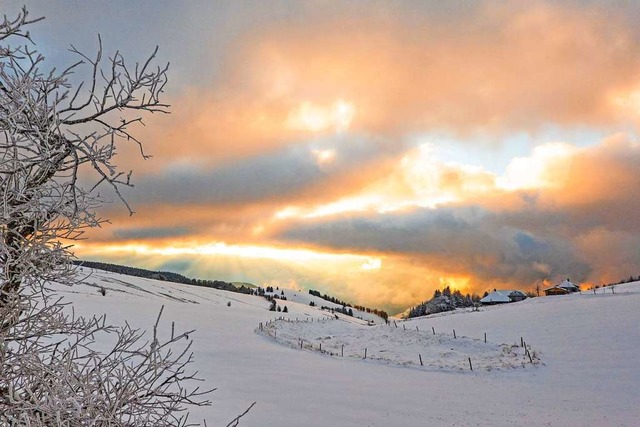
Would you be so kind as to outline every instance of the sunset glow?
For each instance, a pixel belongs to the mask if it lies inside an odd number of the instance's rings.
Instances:
[[[312,132],[316,132],[328,129],[333,129],[336,131],[346,131],[351,123],[355,116],[355,110],[352,104],[339,100],[329,105],[321,105],[306,101],[302,102],[299,107],[295,108],[288,116],[287,123],[291,128],[299,130],[307,130]]]
[[[191,3],[162,6],[153,17],[127,9],[126,31],[117,32],[78,9],[69,11],[86,28],[76,34],[64,33],[64,42],[92,52],[91,35],[100,30],[109,46],[126,45],[134,54],[160,46],[159,58],[172,63],[166,94],[172,114],[152,117],[135,132],[154,159],[143,162],[136,144],[121,144],[115,161],[125,169],[132,169],[136,187],[123,193],[136,212],[131,218],[120,204],[109,204],[99,213],[112,222],[91,232],[76,247],[77,257],[173,271],[195,277],[256,283],[293,283],[303,289],[314,288],[346,300],[398,312],[433,295],[433,290],[446,286],[477,294],[496,288],[535,289],[536,285],[570,278],[577,283],[601,283],[640,275],[640,145],[637,141],[640,127],[640,31],[633,17],[640,13],[640,6],[630,1],[612,8],[607,2],[475,2],[464,8],[439,2],[350,2],[338,8],[334,2],[287,2],[200,6]],[[34,14],[48,16],[38,31],[44,39],[59,40],[68,18],[46,2]],[[48,47],[50,58],[63,58],[67,50]],[[134,37],[141,46],[129,46]]]
[[[287,249],[263,246],[239,245],[231,245],[221,242],[209,244],[186,244],[179,246],[154,246],[142,243],[133,243],[118,245],[107,245],[100,250],[109,253],[132,253],[144,255],[156,255],[168,257],[179,255],[212,256],[240,257],[276,260],[283,260],[291,262],[315,262],[334,261],[339,259],[352,261],[356,263],[361,262],[364,258],[368,264],[371,260],[364,256],[345,254],[334,254],[302,249]],[[77,247],[82,250],[82,244]]]

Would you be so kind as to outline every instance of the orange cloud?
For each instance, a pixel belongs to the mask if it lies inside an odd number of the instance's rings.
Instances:
[[[549,125],[606,126],[637,121],[640,62],[640,44],[632,27],[621,12],[603,11],[596,6],[536,2],[475,5],[464,13],[447,15],[417,14],[399,8],[392,13],[382,13],[374,7],[341,17],[321,15],[267,25],[237,39],[228,46],[228,54],[221,59],[220,71],[207,88],[196,87],[171,99],[173,115],[151,120],[144,136],[157,161],[142,167],[159,168],[163,163],[184,161],[206,167],[246,156],[254,156],[348,128],[351,133],[391,136],[389,145],[396,145],[398,136],[437,130],[465,136],[476,133],[502,135],[513,130],[537,132]]]
[[[183,255],[169,255],[171,247],[223,242],[227,245],[281,248],[289,246],[321,253],[357,255],[348,265],[285,266],[287,259],[260,264],[242,259],[241,254],[222,254],[224,269],[214,271],[204,253],[188,264],[191,272],[233,274],[257,271],[254,281],[279,279],[338,291],[346,299],[398,307],[424,299],[446,280],[477,291],[503,286],[527,287],[542,279],[573,274],[575,280],[604,280],[619,273],[626,277],[637,263],[638,203],[638,145],[625,136],[614,136],[596,147],[582,148],[566,143],[541,144],[527,157],[515,158],[502,176],[479,167],[443,161],[427,145],[415,146],[415,134],[443,133],[472,140],[477,134],[497,140],[513,132],[535,133],[549,126],[609,129],[637,125],[640,47],[635,31],[623,15],[592,6],[537,2],[477,4],[461,13],[428,15],[375,7],[362,11],[279,22],[236,37],[210,86],[172,95],[173,115],[150,120],[143,136],[156,160],[139,164],[135,146],[122,147],[123,163],[143,175],[132,201],[139,214],[131,219],[105,211],[115,225],[95,235],[97,240],[148,245],[169,250],[160,261],[144,254],[145,264],[163,265]]]
[[[640,146],[623,135],[616,135],[593,147],[579,148],[555,144],[538,147],[531,156],[515,159],[505,176],[491,180],[491,174],[460,174],[464,168],[451,169],[446,166],[431,169],[426,181],[436,191],[451,192],[454,202],[438,204],[434,207],[421,206],[415,192],[402,193],[410,210],[348,210],[328,216],[308,216],[302,219],[289,218],[290,224],[282,230],[280,238],[294,242],[306,242],[337,250],[377,252],[413,260],[415,265],[434,266],[444,275],[463,275],[471,278],[475,290],[508,284],[528,288],[544,278],[554,279],[569,275],[577,281],[610,281],[615,274],[625,277],[637,274],[640,221],[637,216],[640,175],[636,166],[640,160]],[[525,190],[497,185],[511,179],[516,166],[524,171],[533,170],[536,179],[526,183]],[[384,205],[384,199],[402,205],[397,192],[378,192],[378,205]],[[465,187],[474,188],[478,179],[485,182],[481,195],[463,191]],[[454,187],[448,184],[453,169],[456,175]],[[353,200],[359,200],[360,194],[353,194]]]
[[[211,242],[285,249],[291,246],[318,253],[358,255],[357,260],[344,269],[338,266],[329,273],[323,265],[289,268],[287,279],[296,280],[305,275],[329,289],[340,286],[341,295],[368,302],[383,301],[393,307],[423,299],[441,284],[440,278],[465,278],[466,290],[478,292],[504,286],[531,288],[540,280],[570,275],[577,281],[605,282],[637,273],[638,253],[640,222],[637,218],[640,177],[636,166],[640,160],[640,146],[624,135],[615,135],[592,147],[578,148],[565,144],[553,143],[536,147],[530,156],[515,159],[502,177],[460,164],[442,162],[425,146],[412,149],[383,171],[374,169],[349,185],[342,175],[310,187],[297,196],[234,204],[153,204],[140,206],[140,216],[121,218],[117,216],[105,235],[94,240],[121,244],[150,245],[169,257],[174,247],[207,247]],[[522,183],[516,171],[529,172],[535,179]],[[273,274],[280,276],[283,267],[274,267]],[[202,252],[197,259],[205,263],[206,254]],[[270,268],[262,266],[264,278]],[[293,261],[281,256],[283,264]],[[373,280],[376,286],[363,286]],[[242,259],[240,251],[233,256]]]

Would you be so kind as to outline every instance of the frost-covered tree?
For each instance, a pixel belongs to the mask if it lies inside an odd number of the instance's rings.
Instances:
[[[80,237],[84,230],[102,224],[95,210],[103,202],[96,190],[106,187],[131,210],[120,194],[121,187],[130,185],[130,174],[119,170],[113,161],[120,143],[137,144],[143,157],[142,145],[130,131],[147,113],[166,113],[169,106],[160,99],[167,80],[167,65],[154,65],[157,48],[144,62],[130,64],[117,52],[106,58],[99,37],[97,54],[89,56],[71,47],[79,61],[62,70],[49,69],[26,29],[43,18],[31,19],[25,7],[17,15],[0,21],[0,406],[0,426],[28,425],[33,426],[73,425],[110,426],[186,426],[188,405],[205,405],[207,391],[198,389],[194,382],[198,379],[188,370],[191,360],[189,332],[160,334],[157,329],[159,318],[150,337],[128,326],[112,327],[102,318],[78,318],[58,299],[47,292],[46,285],[51,281],[72,284],[75,279],[70,242]],[[102,342],[93,341],[104,334],[110,335]],[[81,83],[77,83],[84,70],[86,77]]]
[[[145,62],[129,65],[118,52],[108,58],[104,56],[101,41],[96,56],[90,57],[72,48],[79,61],[61,71],[47,69],[44,56],[37,51],[25,28],[40,19],[30,20],[25,8],[16,19],[5,18],[0,27],[0,184],[2,207],[0,230],[0,261],[3,267],[0,299],[5,300],[22,287],[32,285],[34,280],[54,278],[58,280],[69,277],[69,247],[60,242],[77,239],[86,228],[99,226],[102,221],[94,211],[103,201],[96,190],[107,186],[119,197],[121,186],[131,186],[130,173],[121,172],[113,162],[119,142],[138,144],[143,155],[141,142],[131,132],[132,125],[141,122],[143,113],[167,113],[168,106],[159,99],[167,80],[167,66],[154,66],[155,50]],[[73,87],[70,82],[71,75],[77,78],[83,70],[87,72],[88,78]],[[129,205],[120,197],[129,211]]]
[[[406,316],[409,318],[422,316],[453,310],[457,308],[470,307],[474,305],[474,298],[470,295],[463,296],[459,290],[454,290],[452,293],[450,286],[447,285],[443,290],[436,289],[434,292],[434,297],[415,306],[410,308]],[[476,300],[479,300],[476,294]]]

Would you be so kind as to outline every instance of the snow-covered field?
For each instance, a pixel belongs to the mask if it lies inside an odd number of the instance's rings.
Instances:
[[[258,332],[269,337],[275,341],[294,348],[318,352],[325,355],[367,360],[386,364],[399,365],[424,370],[440,370],[449,371],[478,370],[491,371],[497,369],[533,368],[541,363],[537,351],[527,344],[526,354],[523,344],[499,344],[471,338],[454,336],[451,330],[449,334],[415,329],[406,329],[405,325],[394,324],[387,326],[364,327],[341,319],[323,319],[318,321],[278,319],[259,327]]]
[[[300,302],[287,293],[288,313],[268,312],[269,303],[264,298],[96,271],[84,285],[57,288],[80,314],[106,314],[112,323],[128,323],[150,329],[162,305],[166,306],[162,323],[167,329],[174,320],[178,329],[198,329],[194,335],[195,367],[206,380],[205,386],[218,388],[212,395],[213,406],[192,410],[193,421],[206,418],[209,426],[225,425],[256,400],[257,404],[241,421],[241,426],[517,426],[640,426],[640,358],[637,353],[640,348],[640,282],[616,286],[615,292],[538,298],[512,304],[444,314],[387,325],[366,326],[367,322],[341,315],[337,321],[332,314],[307,305],[311,296],[299,292]],[[522,337],[533,357],[533,364],[520,345]],[[106,296],[99,295],[97,285],[106,287]],[[473,372],[468,367],[468,357],[473,362]]]

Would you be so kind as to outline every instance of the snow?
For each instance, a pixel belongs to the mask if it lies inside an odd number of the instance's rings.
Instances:
[[[405,326],[383,325],[365,328],[359,325],[336,319],[324,319],[315,322],[306,320],[301,321],[278,319],[259,328],[258,332],[278,342],[293,348],[314,351],[325,355],[367,360],[387,364],[399,365],[424,370],[459,371],[472,369],[490,371],[496,369],[508,369],[532,367],[540,363],[535,350],[529,346],[529,351],[533,356],[531,360],[518,345],[487,343],[477,339],[454,336],[451,330],[448,334],[416,329],[406,329]],[[472,357],[472,366],[468,363]]]
[[[312,302],[319,308],[324,306],[335,309],[342,309],[342,305],[337,304],[300,290],[289,289],[280,287],[272,292],[266,292],[265,295],[276,295],[279,297],[283,296],[287,298],[287,300],[278,300],[277,304],[283,307],[290,301],[304,305],[308,305]],[[345,319],[343,320],[359,323],[356,319],[360,319],[375,324],[384,323],[383,319],[375,314],[351,308],[353,313],[353,319]],[[325,317],[334,317],[334,314],[325,313]],[[340,315],[340,313],[335,314]]]
[[[640,343],[640,282],[616,286],[614,295],[608,288],[562,296],[532,298],[516,303],[462,310],[383,325],[367,326],[365,321],[340,315],[338,321],[329,313],[304,303],[300,292],[301,303],[287,294],[288,313],[268,312],[269,302],[264,298],[96,271],[84,285],[56,288],[72,302],[77,313],[89,314],[107,313],[112,323],[128,322],[134,326],[150,329],[161,306],[166,305],[162,325],[169,329],[171,320],[176,322],[176,330],[197,329],[194,338],[195,367],[206,380],[202,387],[216,387],[210,407],[193,409],[193,422],[206,418],[208,425],[225,425],[255,401],[256,405],[241,421],[240,426],[397,426],[418,425],[441,426],[635,426],[640,412],[640,371],[637,366]],[[531,364],[520,346],[521,336],[539,362]],[[108,292],[103,297],[96,290],[103,285]],[[344,358],[336,352],[345,343]],[[472,372],[467,367],[469,356],[474,364]],[[367,347],[367,360],[361,355]],[[421,354],[424,366],[416,359]]]

